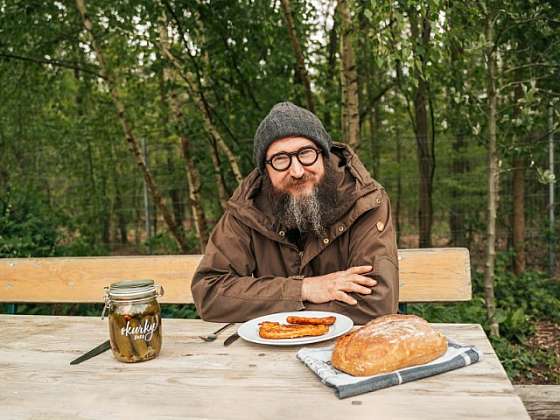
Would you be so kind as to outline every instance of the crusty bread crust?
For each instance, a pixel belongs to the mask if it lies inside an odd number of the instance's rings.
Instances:
[[[383,316],[371,321],[362,327],[338,339],[332,355],[332,364],[335,368],[355,376],[367,376],[374,375],[416,365],[427,363],[443,355],[447,350],[447,341],[444,335],[433,330],[425,320],[415,315],[405,315],[396,314]]]

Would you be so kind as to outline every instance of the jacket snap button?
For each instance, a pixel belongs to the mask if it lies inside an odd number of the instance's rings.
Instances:
[[[376,224],[378,231],[380,231],[381,232],[384,228],[384,223],[380,221]]]
[[[285,236],[285,232],[283,231],[279,231],[279,235],[280,237],[284,237]]]
[[[323,241],[324,244],[328,244],[330,242],[328,238],[324,238]]]
[[[380,204],[382,201],[382,199],[378,197],[376,200],[377,204]]]
[[[344,225],[343,227],[342,225],[338,227],[338,229],[341,233],[344,229]]]

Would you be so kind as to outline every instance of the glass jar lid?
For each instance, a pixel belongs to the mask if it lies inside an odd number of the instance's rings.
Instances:
[[[112,283],[108,291],[109,299],[116,300],[126,300],[139,299],[157,296],[156,286],[153,280],[147,279],[145,280],[126,280]]]

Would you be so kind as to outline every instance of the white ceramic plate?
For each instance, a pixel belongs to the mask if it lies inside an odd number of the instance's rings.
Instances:
[[[341,336],[350,330],[353,326],[353,321],[347,316],[331,312],[317,311],[295,311],[293,312],[284,312],[267,315],[250,320],[244,323],[239,327],[238,332],[240,337],[250,342],[261,344],[282,346],[299,345],[304,345],[329,340]],[[259,328],[259,324],[266,321],[287,324],[287,316],[314,317],[321,317],[336,316],[336,322],[329,327],[329,332],[321,336],[314,336],[289,339],[265,339],[260,337],[258,332]]]

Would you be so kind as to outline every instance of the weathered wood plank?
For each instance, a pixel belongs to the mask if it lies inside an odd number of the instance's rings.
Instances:
[[[514,387],[516,392],[520,397],[530,415],[532,420],[560,420],[560,385],[517,385]]]
[[[162,353],[156,360],[130,365],[117,362],[109,351],[79,365],[70,366],[69,361],[107,339],[106,322],[95,318],[74,317],[0,316],[4,339],[0,340],[0,406],[4,415],[10,418],[171,418],[246,419],[250,418],[283,419],[302,418],[316,420],[349,418],[356,419],[386,418],[391,419],[457,419],[486,418],[510,420],[529,418],[480,326],[464,324],[434,324],[436,328],[459,341],[474,344],[482,350],[485,358],[479,363],[444,374],[344,400],[337,400],[333,391],[322,384],[294,355],[299,348],[263,346],[245,342],[241,339],[225,349],[222,342],[235,328],[229,329],[214,342],[205,344],[197,336],[216,330],[218,325],[197,320],[163,319],[164,336]]]
[[[469,251],[465,248],[431,248],[429,249],[413,249],[399,250],[400,292],[400,302],[469,301],[472,297],[471,275]]]
[[[85,257],[59,258],[0,259],[0,302],[101,302],[103,298],[103,288],[113,282],[125,279],[139,279],[150,278],[163,285],[166,294],[159,301],[163,303],[192,303],[192,296],[190,290],[190,282],[200,260],[201,255],[175,255],[171,256]],[[469,253],[467,249],[459,248],[441,248],[437,249],[415,249],[399,251],[400,279],[400,302],[422,302],[470,300],[471,296],[471,287]]]
[[[153,279],[164,287],[165,295],[157,300],[163,303],[192,303],[192,296],[190,292],[190,281],[201,257],[197,255],[174,255],[169,256],[90,257],[9,259],[0,259],[0,301],[7,302],[79,302],[86,303],[103,301],[103,288],[113,282],[128,279]]]

